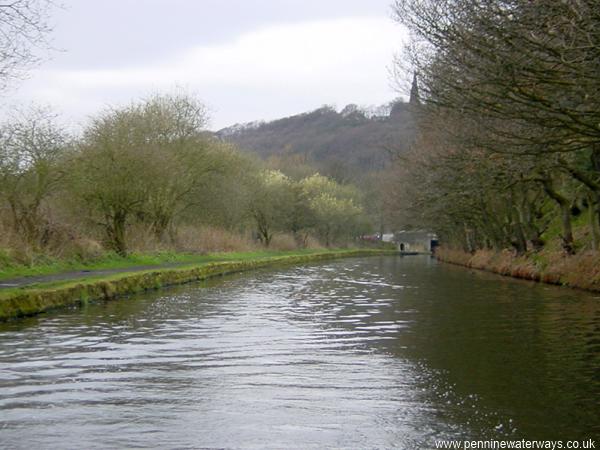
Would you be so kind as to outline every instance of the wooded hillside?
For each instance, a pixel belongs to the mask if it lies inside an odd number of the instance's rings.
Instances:
[[[234,144],[243,150],[250,150],[285,171],[285,166],[293,165],[297,170],[301,170],[300,166],[311,166],[316,168],[322,173],[343,182],[362,174],[383,169],[390,158],[390,152],[395,154],[407,148],[414,133],[414,123],[408,103],[397,102],[369,111],[354,105],[348,105],[339,112],[328,105],[312,111],[269,122],[255,122],[228,127],[217,132],[218,137]]]

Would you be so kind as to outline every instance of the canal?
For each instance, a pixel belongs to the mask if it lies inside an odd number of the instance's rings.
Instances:
[[[184,286],[0,325],[0,448],[249,448],[431,448],[435,439],[583,439],[600,437],[600,298],[596,294],[515,280],[439,263],[429,257],[386,257],[340,260],[312,265],[257,271],[206,283]]]

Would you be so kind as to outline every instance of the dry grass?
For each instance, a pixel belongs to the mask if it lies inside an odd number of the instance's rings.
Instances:
[[[596,291],[600,291],[600,252],[587,251],[571,256],[565,255],[562,251],[550,250],[545,250],[539,253],[532,252],[522,256],[516,256],[511,252],[507,250],[496,252],[489,250],[481,250],[472,254],[456,249],[440,248],[436,253],[439,259],[443,261],[468,267],[492,272],[513,277],[550,283]]]
[[[62,260],[73,259],[88,260],[97,258],[103,255],[105,251],[99,240],[89,235],[89,233],[83,234],[78,228],[56,221],[48,222],[44,224],[40,231],[40,237],[37,243],[27,242],[19,233],[15,232],[10,223],[0,223],[0,252],[4,256],[0,262],[0,266],[5,266],[13,264],[29,266],[46,263],[50,260]]]
[[[310,236],[306,239],[306,243],[305,248],[312,249],[321,249],[325,248],[317,239],[311,236]]]
[[[176,237],[175,250],[185,252],[203,253],[224,252],[229,252],[234,251],[239,252],[252,251],[260,248],[249,237],[218,228],[209,226],[197,227],[186,226],[179,229]]]
[[[157,239],[155,235],[147,225],[141,224],[133,224],[127,229],[126,240],[129,251],[139,253],[146,253],[163,252],[171,250],[173,248],[173,244],[169,241],[168,237],[162,240]]]
[[[283,251],[296,250],[298,247],[297,243],[292,234],[276,234],[273,238],[270,245],[270,249],[274,250]]]
[[[254,242],[249,234],[244,234],[236,233],[223,229],[209,226],[195,227],[182,227],[177,231],[176,244],[174,250],[185,252],[207,253],[222,252],[243,252],[260,250],[264,249],[260,242]],[[296,250],[300,248],[292,234],[275,234],[269,247],[269,250],[282,251]],[[319,249],[323,248],[316,239],[308,238],[305,248],[312,249]]]
[[[104,238],[101,229],[90,230],[89,225],[65,218],[54,218],[52,223],[45,224],[46,237],[43,245],[32,246],[25,242],[12,228],[5,215],[3,222],[0,216],[0,269],[18,265],[31,267],[58,261],[94,261],[112,252],[104,244]],[[174,253],[178,252],[203,254],[221,252],[250,252],[264,249],[261,243],[254,241],[249,233],[243,234],[209,226],[179,226],[174,234],[158,239],[146,224],[133,224],[128,227],[126,238],[129,251],[138,254]],[[281,251],[289,251],[301,248],[316,249],[324,248],[314,239],[308,238],[305,246],[299,245],[291,234],[276,234],[268,250]]]

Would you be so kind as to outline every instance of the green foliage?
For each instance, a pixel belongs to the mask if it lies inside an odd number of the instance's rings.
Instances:
[[[318,235],[327,246],[342,239],[354,235],[358,235],[365,231],[365,219],[363,210],[360,206],[360,196],[357,190],[350,186],[343,186],[326,177],[316,174],[301,181],[300,183],[314,217],[314,226]]]
[[[269,246],[275,232],[285,230],[288,219],[292,213],[293,204],[292,181],[281,172],[273,170],[265,170],[257,174],[252,190],[252,197],[250,201],[250,210],[256,226],[258,237],[265,246]]]
[[[204,130],[207,118],[204,106],[195,98],[178,94],[154,96],[121,108],[107,110],[92,119],[79,138],[69,138],[53,124],[53,116],[46,111],[31,112],[0,127],[0,231],[8,230],[0,238],[0,246],[11,250],[12,260],[17,266],[54,267],[68,268],[77,262],[104,261],[110,264],[106,251],[112,252],[120,258],[127,258],[135,250],[202,250],[201,230],[220,229],[223,235],[236,236],[239,248],[251,248],[255,244],[246,239],[251,233],[268,248],[276,232],[281,234],[280,245],[304,247],[315,244],[315,238],[321,238],[326,245],[345,245],[364,229],[366,221],[360,196],[356,188],[313,173],[307,163],[293,178],[243,154]]]
[[[11,268],[13,266],[14,262],[10,255],[10,253],[8,250],[0,248],[0,267],[3,271],[7,268]]]
[[[205,122],[203,106],[193,99],[182,96],[156,96],[147,101],[114,111],[109,111],[95,120],[85,133],[73,171],[73,182],[76,186],[75,192],[90,209],[90,213],[103,226],[108,245],[122,256],[127,254],[126,230],[129,223],[135,219],[147,224],[159,239],[170,229],[175,219],[196,200],[197,195],[208,182],[210,177],[223,170],[229,155],[227,149],[207,137],[201,128]]]
[[[357,189],[349,185],[341,185],[326,177],[316,174],[301,181],[300,184],[314,219],[314,227],[318,235],[327,246],[345,239],[362,234],[369,228],[368,222],[361,204],[361,197]]]
[[[293,233],[299,246],[305,246],[308,234],[315,234],[326,246],[346,242],[369,228],[361,203],[360,195],[356,188],[348,185],[342,185],[327,177],[315,174],[296,182],[278,171],[268,170],[261,173],[256,182],[251,207],[260,240],[268,247],[274,233],[288,231]]]

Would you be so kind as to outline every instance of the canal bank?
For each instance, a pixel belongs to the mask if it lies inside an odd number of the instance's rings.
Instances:
[[[0,321],[38,314],[56,308],[83,304],[92,301],[112,300],[136,293],[165,287],[193,282],[259,268],[299,264],[346,257],[357,257],[388,254],[395,254],[395,251],[381,250],[356,249],[350,250],[321,251],[312,253],[286,255],[195,264],[178,267],[158,268],[96,276],[90,272],[89,278],[69,279],[1,291],[0,296]]]
[[[495,273],[505,276],[582,289],[596,292],[600,292],[600,254],[593,252],[583,252],[569,257],[560,252],[532,253],[517,257],[513,252],[506,250],[500,252],[489,250],[479,250],[474,253],[469,253],[462,250],[442,247],[436,250],[436,258],[443,262]]]

